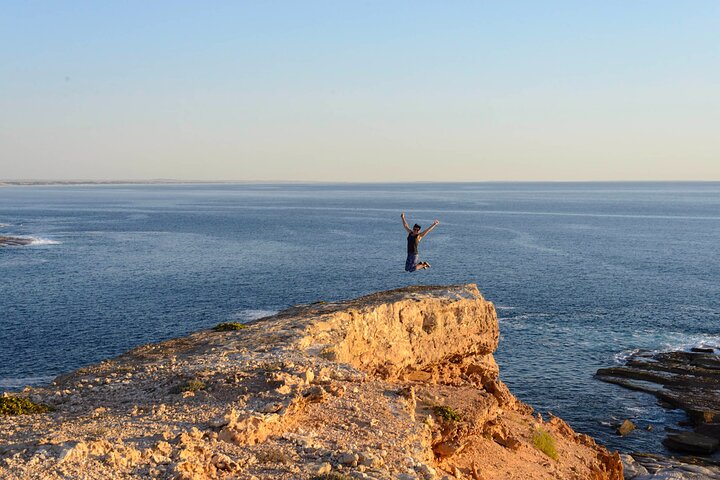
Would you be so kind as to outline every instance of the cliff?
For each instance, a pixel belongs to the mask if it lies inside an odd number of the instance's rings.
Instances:
[[[510,479],[515,478],[622,479],[621,461],[587,436],[577,434],[559,418],[544,419],[513,397],[501,380],[492,353],[498,347],[499,331],[494,305],[484,299],[474,285],[437,287],[414,287],[379,293],[349,301],[298,306],[232,331],[204,331],[158,344],[143,346],[117,358],[57,378],[49,388],[26,389],[23,395],[56,408],[51,413],[5,417],[0,428],[0,478],[185,478],[292,479],[323,478],[428,479],[437,478]]]

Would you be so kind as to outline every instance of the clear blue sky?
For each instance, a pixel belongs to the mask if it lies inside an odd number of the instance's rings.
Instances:
[[[0,179],[139,179],[381,181],[424,180],[720,180],[720,1],[655,1],[319,2],[49,1],[4,1],[0,13]]]

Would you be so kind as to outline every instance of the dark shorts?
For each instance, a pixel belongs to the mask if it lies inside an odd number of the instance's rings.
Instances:
[[[405,271],[409,272],[413,272],[417,270],[419,255],[417,254],[408,254],[407,257],[405,267]]]

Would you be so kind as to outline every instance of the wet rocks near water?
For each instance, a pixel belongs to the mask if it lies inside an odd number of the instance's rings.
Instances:
[[[11,246],[22,246],[32,244],[33,240],[29,238],[16,237],[6,236],[0,236],[0,247]]]
[[[714,348],[700,347],[694,347],[689,351],[697,353],[714,353],[715,349]]]
[[[718,439],[693,432],[681,432],[677,433],[669,433],[662,443],[669,449],[676,451],[702,455],[709,455],[718,449]]]
[[[639,352],[631,356],[624,366],[599,369],[596,375],[598,379],[628,388],[654,394],[665,406],[683,409],[687,413],[690,425],[694,428],[694,432],[672,431],[663,442],[667,448],[675,451],[702,454],[710,454],[717,450],[720,439],[720,355],[712,353],[713,349],[697,348],[690,352],[680,351],[657,353]]]
[[[621,455],[624,468],[624,480],[720,480],[720,465],[716,462],[694,457],[685,457],[681,458],[671,457],[666,457],[659,455],[634,453]]]

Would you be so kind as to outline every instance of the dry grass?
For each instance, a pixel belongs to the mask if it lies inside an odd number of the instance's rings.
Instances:
[[[555,444],[554,438],[547,432],[541,429],[537,429],[533,436],[533,442],[534,446],[544,453],[549,457],[554,460],[558,460],[558,455]]]

